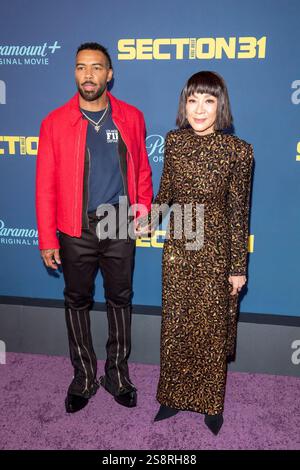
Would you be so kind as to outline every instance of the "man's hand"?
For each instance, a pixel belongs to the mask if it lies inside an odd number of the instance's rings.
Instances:
[[[229,276],[229,282],[232,286],[232,290],[230,293],[231,295],[235,295],[240,292],[240,291],[242,288],[246,283],[246,276],[242,275],[244,276]]]
[[[61,263],[59,252],[59,249],[43,249],[45,250],[40,250],[41,254],[41,256],[46,266],[47,267],[56,270]]]

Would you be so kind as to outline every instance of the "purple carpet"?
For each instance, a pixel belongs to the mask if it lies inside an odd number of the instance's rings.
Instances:
[[[65,393],[71,379],[72,371],[68,358],[25,354],[7,353],[7,365],[0,365],[0,383],[1,399],[0,422],[0,449],[75,449],[128,450],[132,449],[155,450],[248,449],[300,449],[300,418],[299,413],[300,379],[295,377],[276,376],[230,372],[228,377],[223,426],[217,437],[210,433],[203,421],[203,416],[193,412],[183,412],[165,421],[153,423],[153,418],[158,408],[155,397],[159,370],[158,366],[138,364],[131,364],[131,377],[138,389],[138,406],[132,410],[119,406],[109,394],[101,388],[85,409],[73,415],[66,414],[64,408]],[[103,361],[99,361],[99,376],[103,370]]]

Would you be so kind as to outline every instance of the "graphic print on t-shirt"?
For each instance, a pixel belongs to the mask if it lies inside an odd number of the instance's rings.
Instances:
[[[111,129],[113,130],[107,129],[106,128],[107,143],[117,143],[118,141],[118,130],[116,129]]]

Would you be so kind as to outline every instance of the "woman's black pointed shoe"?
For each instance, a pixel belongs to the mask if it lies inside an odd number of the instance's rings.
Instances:
[[[161,405],[158,412],[155,417],[154,420],[154,421],[158,421],[162,420],[167,419],[175,415],[179,412],[179,410],[169,407],[162,405]]]
[[[219,432],[223,424],[223,416],[221,412],[220,414],[214,415],[210,415],[206,414],[204,419],[205,423],[214,435],[217,435]]]

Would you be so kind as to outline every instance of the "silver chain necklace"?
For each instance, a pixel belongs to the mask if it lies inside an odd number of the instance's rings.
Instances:
[[[104,123],[105,122],[102,122],[108,111],[109,107],[109,102],[106,107],[104,112],[98,121],[99,122],[96,122],[93,120],[81,110],[82,113],[86,118],[93,126],[96,132],[98,133],[101,127]]]

